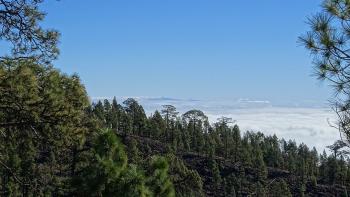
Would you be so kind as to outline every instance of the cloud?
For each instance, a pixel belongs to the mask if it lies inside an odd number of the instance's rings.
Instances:
[[[234,119],[243,131],[249,130],[260,131],[266,134],[271,135],[275,134],[280,138],[296,140],[299,143],[303,142],[304,143],[311,147],[316,147],[318,151],[323,151],[327,145],[331,145],[334,141],[339,139],[339,134],[337,130],[329,126],[328,121],[336,121],[335,116],[333,112],[326,108],[307,108],[285,107],[270,107],[266,108],[256,108],[229,110],[225,115]],[[214,120],[221,115],[215,114],[208,112],[210,119]]]
[[[311,101],[304,101],[299,103],[280,101],[278,105],[265,100],[239,99],[202,99],[198,100],[194,99],[184,99],[165,97],[132,97],[142,104],[147,114],[150,114],[157,110],[161,109],[163,104],[170,104],[175,106],[180,113],[193,109],[198,109],[203,111],[208,117],[211,122],[216,121],[218,117],[225,116],[230,117],[234,120],[236,120],[242,131],[252,130],[253,131],[260,131],[268,135],[276,134],[279,138],[283,138],[287,140],[292,139],[299,143],[304,143],[311,147],[316,147],[318,151],[323,151],[329,145],[340,138],[337,130],[329,126],[328,121],[334,122],[336,118],[334,113],[322,103]],[[117,97],[119,103],[129,97],[124,96],[122,97]],[[100,99],[105,97],[103,97],[93,99]]]

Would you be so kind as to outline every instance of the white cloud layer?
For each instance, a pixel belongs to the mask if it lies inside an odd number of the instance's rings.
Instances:
[[[164,104],[170,104],[175,106],[180,113],[193,109],[199,109],[205,112],[211,122],[215,121],[222,116],[230,117],[236,120],[242,131],[252,130],[255,131],[260,131],[268,135],[276,134],[279,138],[283,138],[287,140],[292,139],[299,143],[304,143],[311,147],[316,147],[318,151],[323,151],[329,145],[340,138],[337,130],[329,126],[329,122],[334,122],[336,117],[334,113],[324,105],[319,103],[314,103],[309,101],[302,103],[295,104],[295,103],[275,105],[268,101],[260,101],[247,99],[217,100],[178,99],[163,97],[156,98],[148,97],[135,97],[143,106],[147,114],[152,114],[156,109],[160,110]],[[120,103],[128,97],[117,97]]]
[[[260,131],[266,134],[271,135],[276,134],[279,138],[292,139],[299,143],[303,142],[311,147],[316,147],[318,151],[322,151],[328,145],[332,144],[334,141],[339,139],[339,134],[337,130],[329,126],[328,121],[334,122],[335,116],[332,111],[324,108],[308,108],[268,107],[266,108],[261,108],[239,109],[226,112],[225,116],[231,117],[238,122],[237,123],[243,131],[251,130],[256,131]],[[210,119],[214,120],[221,115],[218,114],[212,114],[208,112]]]

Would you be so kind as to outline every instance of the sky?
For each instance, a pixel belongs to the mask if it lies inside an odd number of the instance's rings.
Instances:
[[[92,101],[116,96],[120,102],[128,97],[135,97],[142,104],[149,115],[164,104],[174,104],[181,113],[194,108],[204,111],[212,122],[222,115],[233,118],[243,131],[251,130],[263,132],[268,135],[276,134],[280,137],[295,140],[299,143],[303,142],[311,147],[315,146],[320,152],[340,137],[339,133],[328,124],[335,121],[335,115],[330,109],[328,101],[333,97],[331,88],[313,77],[312,58],[308,51],[296,40],[308,30],[307,19],[320,10],[321,0],[295,0],[291,1],[269,0],[236,1],[228,0],[149,0],[145,1],[135,0],[95,1],[89,0],[45,1],[42,9],[48,13],[43,26],[58,29],[62,34],[59,46],[61,53],[58,60],[53,62],[55,67],[68,74],[78,73],[82,80]]]
[[[331,90],[326,84],[318,82],[312,75],[311,55],[297,42],[297,38],[308,30],[307,18],[318,11],[321,0],[299,0],[289,1],[267,0],[242,1],[222,0],[163,0],[131,1],[121,0],[111,1],[73,0],[62,0],[58,1],[46,1],[43,6],[43,10],[48,13],[43,26],[58,29],[62,35],[60,43],[61,55],[54,65],[65,73],[79,73],[90,97],[135,96],[144,96],[186,98],[244,98],[266,100],[277,102],[284,100],[295,102],[311,101],[324,102],[330,98]]]

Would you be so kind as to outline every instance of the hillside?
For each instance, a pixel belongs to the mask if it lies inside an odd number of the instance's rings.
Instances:
[[[274,197],[311,196],[348,197],[350,187],[350,0],[321,0],[321,9],[314,10],[311,1],[295,2],[258,1],[248,3],[229,1],[167,1],[136,3],[129,1],[112,1],[97,4],[80,1],[55,2],[44,0],[0,0],[0,146],[0,197],[90,197],[241,197],[245,196]],[[304,46],[312,58],[313,75],[333,88],[333,95],[328,99],[329,92],[312,85],[306,75],[305,51],[299,51],[294,46],[297,32],[306,30],[301,18],[312,11],[318,11],[307,18],[308,31],[298,37],[298,45]],[[149,95],[148,100],[154,102],[153,108],[137,98],[120,97],[122,101],[110,95]],[[192,98],[181,104],[171,97],[151,97],[157,95]],[[325,109],[312,110],[313,106],[323,105],[327,99],[327,112],[322,116]],[[227,105],[220,101],[211,102],[211,98],[228,98]],[[58,61],[61,43],[64,49],[62,59]],[[54,28],[57,24],[63,30],[62,34]],[[299,103],[309,103],[306,110]],[[82,72],[83,80],[79,78],[78,72]],[[236,103],[231,99],[241,97]]]
[[[179,151],[175,153],[177,157],[181,159],[189,168],[197,171],[203,181],[203,189],[205,196],[225,196],[224,185],[216,187],[211,173],[210,164],[210,159],[208,156],[192,152],[187,152]],[[215,157],[215,159],[218,164],[220,171],[221,178],[229,177],[233,175],[239,177],[243,174],[247,181],[242,186],[244,189],[237,195],[244,196],[257,196],[254,186],[257,181],[257,169],[245,167],[241,163],[219,157]],[[149,138],[132,135],[126,136],[120,135],[120,136],[125,144],[130,144],[130,141],[135,140],[137,141],[138,147],[144,157],[149,157],[152,155],[165,155],[171,152],[164,143]],[[298,184],[298,176],[286,170],[280,170],[282,169],[267,167],[267,190],[269,191],[274,182],[283,179],[288,185],[293,196],[300,196],[300,190]],[[333,185],[313,184],[310,180],[306,183],[305,196],[345,196],[346,191],[344,187],[337,184]],[[151,154],[145,152],[150,146]]]
[[[238,125],[234,125],[230,117],[222,117],[213,123],[209,123],[208,118],[201,110],[192,109],[180,115],[173,105],[163,105],[161,111],[155,111],[151,116],[147,116],[142,106],[134,99],[130,98],[119,104],[116,99],[89,103],[87,95],[77,76],[68,76],[51,67],[47,68],[31,62],[9,62],[0,66],[0,71],[8,80],[1,81],[3,110],[0,114],[1,123],[0,132],[0,166],[0,192],[6,196],[110,196],[117,194],[127,196],[177,196],[181,197],[196,196],[244,196],[248,195],[267,196],[304,196],[308,194],[316,196],[341,196],[345,191],[341,187],[350,187],[350,166],[343,148],[347,145],[338,141],[330,147],[331,154],[319,154],[315,148],[310,148],[304,144],[298,144],[292,140],[279,139],[276,135],[269,136],[259,132],[241,131]],[[126,152],[119,139],[123,139],[126,146]],[[44,83],[48,86],[38,86]]]

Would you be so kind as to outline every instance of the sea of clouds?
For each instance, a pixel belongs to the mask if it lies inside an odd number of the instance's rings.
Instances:
[[[276,134],[279,138],[290,139],[294,140],[298,143],[304,143],[311,147],[316,147],[318,151],[323,151],[329,145],[340,138],[337,130],[330,126],[336,119],[334,112],[326,105],[322,103],[316,103],[308,101],[297,103],[274,103],[267,101],[244,99],[181,99],[162,97],[131,97],[136,99],[144,108],[148,115],[152,114],[155,110],[160,110],[162,105],[169,104],[174,105],[180,113],[180,114],[192,109],[198,109],[203,111],[208,117],[211,122],[215,122],[219,117],[224,116],[232,118],[238,124],[242,131],[260,131],[268,135]],[[129,97],[117,97],[118,102],[122,102]],[[93,102],[105,98],[92,98]]]

